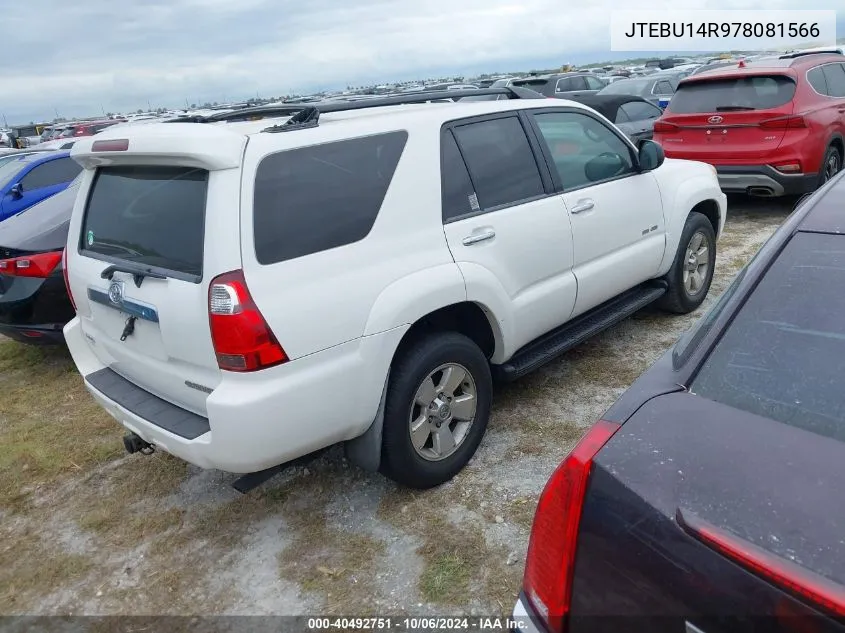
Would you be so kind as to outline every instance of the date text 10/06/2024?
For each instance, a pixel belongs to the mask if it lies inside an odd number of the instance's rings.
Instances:
[[[523,620],[514,618],[484,617],[413,617],[391,618],[384,617],[356,618],[317,617],[308,619],[307,624],[308,630],[315,631],[324,630],[394,631],[513,631],[525,629],[528,624]]]

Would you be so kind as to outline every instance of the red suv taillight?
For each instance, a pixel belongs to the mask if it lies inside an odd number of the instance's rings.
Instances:
[[[75,301],[72,294],[69,282],[68,267],[68,262],[67,249],[65,248],[62,252],[62,269],[63,277],[69,299],[75,312],[76,310],[76,306]]]
[[[224,370],[244,372],[259,370],[281,364],[289,359],[255,304],[250,294],[242,271],[238,270],[220,275],[211,281],[209,288],[209,314],[211,334],[219,367]]]
[[[554,472],[546,485],[540,498],[534,519],[529,544],[523,586],[526,597],[535,611],[546,623],[550,631],[560,633],[565,630],[567,616],[570,610],[572,582],[580,517],[593,460],[599,451],[620,427],[617,423],[600,420],[587,433]]]
[[[657,120],[654,124],[653,132],[658,133],[675,133],[680,129],[677,125],[663,121]]]
[[[764,120],[759,123],[759,127],[766,129],[801,129],[807,127],[804,117],[799,115],[788,115]]]
[[[44,278],[48,277],[53,271],[62,259],[62,251],[54,251],[0,260],[0,274],[10,276]]]

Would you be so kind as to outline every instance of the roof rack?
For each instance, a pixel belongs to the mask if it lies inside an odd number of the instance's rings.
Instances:
[[[790,53],[779,56],[779,59],[792,59],[806,56],[811,55],[828,55],[832,54],[837,55],[842,55],[841,51],[835,48],[827,50],[801,51],[792,53]]]
[[[323,113],[347,111],[394,105],[434,102],[447,102],[468,97],[491,96],[504,96],[508,99],[547,99],[542,95],[530,89],[514,86],[499,88],[450,90],[440,90],[410,93],[367,99],[348,101],[341,100],[304,103],[285,103],[273,105],[255,106],[207,116],[188,116],[171,119],[165,123],[200,123],[254,121],[270,117],[293,116],[289,121],[282,125],[273,126],[264,131],[284,131],[318,126],[319,115]]]

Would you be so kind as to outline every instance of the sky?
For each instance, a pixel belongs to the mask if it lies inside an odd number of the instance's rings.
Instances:
[[[0,0],[0,58],[6,62],[0,67],[0,113],[10,124],[69,117],[161,107],[184,107],[187,103],[219,102],[373,83],[468,73],[554,67],[563,64],[637,57],[631,53],[610,53],[610,12],[633,6],[626,0],[594,0],[576,3],[591,9],[566,8],[572,0],[83,0]],[[795,0],[648,0],[648,9],[794,9]],[[845,37],[845,11],[841,10],[842,0],[816,0],[801,9],[837,9],[838,37]]]

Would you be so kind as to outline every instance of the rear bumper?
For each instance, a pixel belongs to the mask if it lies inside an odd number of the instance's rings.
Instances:
[[[815,190],[818,180],[818,174],[782,174],[769,165],[720,166],[716,166],[720,186],[723,191],[731,193],[743,193],[755,195],[783,196],[788,195],[801,195]]]
[[[513,611],[511,633],[545,633],[544,627],[540,623],[532,614],[531,608],[527,606],[524,595],[520,593]]]
[[[7,337],[22,343],[33,345],[59,345],[64,343],[64,335],[62,331],[63,324],[51,324],[31,326],[29,325],[12,325],[0,323],[0,334]]]
[[[249,374],[224,373],[224,378],[206,400],[207,417],[197,415],[163,400],[121,378],[104,374],[103,370],[110,371],[90,349],[79,320],[75,317],[64,329],[67,345],[91,395],[113,417],[127,429],[159,448],[199,467],[238,473],[252,473],[290,461],[336,443],[354,438],[366,431],[375,418],[392,354],[408,327],[400,328],[348,342],[276,367]],[[207,430],[197,428],[207,422]]]

